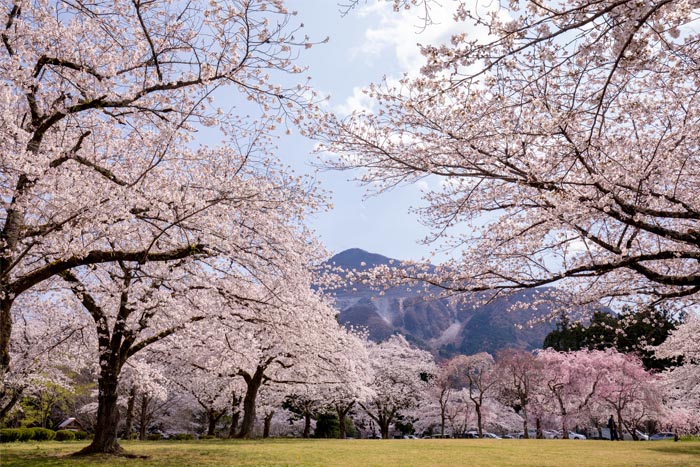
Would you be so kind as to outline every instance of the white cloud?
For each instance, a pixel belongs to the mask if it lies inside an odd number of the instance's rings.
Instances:
[[[384,54],[388,52],[397,63],[401,71],[416,75],[425,61],[420,52],[418,44],[437,44],[449,42],[451,36],[464,30],[466,24],[453,21],[453,16],[455,9],[455,1],[446,0],[441,3],[432,3],[430,12],[432,24],[425,25],[423,19],[424,11],[418,7],[394,13],[391,2],[377,2],[366,5],[359,9],[358,14],[365,18],[370,17],[375,19],[375,26],[368,28],[365,32],[365,39],[363,43],[351,51],[352,58],[364,57],[368,61],[384,58]]]
[[[388,86],[397,85],[400,78],[406,75],[413,77],[417,76],[426,60],[421,53],[419,44],[428,45],[437,45],[450,43],[453,36],[467,32],[470,38],[484,40],[489,37],[486,29],[482,27],[476,28],[469,22],[455,21],[453,16],[459,2],[455,0],[447,0],[431,3],[430,24],[426,24],[424,20],[425,12],[420,6],[396,12],[392,8],[393,2],[381,0],[363,5],[355,12],[365,26],[364,39],[358,46],[349,49],[348,54],[350,60],[358,63],[358,67],[379,68],[384,80]],[[337,112],[347,116],[355,110],[373,111],[374,104],[360,88],[354,87],[352,96],[347,97],[344,103],[334,106]],[[491,2],[486,5],[476,5],[481,14],[485,15],[487,11],[498,7],[497,2]],[[503,9],[500,14],[506,14]]]
[[[337,114],[345,116],[357,111],[364,111],[370,113],[372,113],[375,104],[374,100],[369,97],[368,93],[366,93],[365,88],[355,86],[353,89],[353,94],[347,98],[344,103],[339,104],[334,107],[334,110]]]

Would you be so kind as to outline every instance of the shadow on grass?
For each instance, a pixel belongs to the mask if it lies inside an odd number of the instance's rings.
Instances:
[[[10,455],[3,453],[0,456],[0,465],[4,466],[19,467],[35,467],[40,464],[43,467],[65,467],[65,459],[61,456],[58,455],[54,456],[39,456],[28,458],[26,456]]]
[[[54,454],[36,453],[8,454],[3,451],[0,455],[0,467],[64,467],[68,466],[75,467],[80,465],[89,466],[97,465],[101,466],[124,465],[131,465],[138,466],[139,462],[150,458],[150,456],[139,455],[126,452],[119,454],[81,454],[76,456],[76,453],[58,453]]]
[[[681,454],[694,455],[699,457],[699,465],[700,463],[700,443],[695,443],[691,445],[683,443],[678,445],[677,443],[671,446],[666,446],[652,447],[648,450],[669,454]]]

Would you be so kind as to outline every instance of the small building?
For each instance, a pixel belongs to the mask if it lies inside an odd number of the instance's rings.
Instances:
[[[70,417],[65,420],[58,425],[58,429],[60,430],[83,431],[85,431],[84,427],[81,424],[76,418]]]

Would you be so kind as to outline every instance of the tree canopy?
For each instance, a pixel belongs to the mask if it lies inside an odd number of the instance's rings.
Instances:
[[[634,0],[575,0],[538,2],[516,0],[495,2],[483,7],[460,1],[453,16],[465,29],[448,43],[423,46],[426,63],[419,76],[373,84],[368,91],[376,104],[372,112],[361,111],[346,118],[330,116],[319,132],[331,166],[343,169],[361,169],[359,179],[381,192],[399,184],[424,179],[430,187],[418,212],[434,232],[426,241],[441,241],[460,252],[459,259],[445,266],[438,275],[424,273],[421,278],[453,290],[516,289],[555,284],[574,292],[578,301],[592,303],[604,298],[652,301],[671,298],[679,306],[695,303],[700,287],[700,227],[698,134],[698,34],[690,25],[697,17],[692,1],[664,0],[641,2]]]

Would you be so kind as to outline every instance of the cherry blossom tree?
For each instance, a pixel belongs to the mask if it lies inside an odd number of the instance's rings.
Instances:
[[[573,421],[581,419],[589,406],[594,402],[600,390],[599,386],[604,377],[604,372],[597,363],[603,352],[597,351],[558,352],[548,349],[538,353],[537,357],[543,368],[541,383],[548,397],[550,406],[559,418],[563,439],[569,439],[569,430]]]
[[[241,403],[243,416],[240,427],[230,427],[229,433],[238,437],[252,437],[256,416],[257,399],[260,389],[267,383],[277,367],[292,367],[291,354],[287,353],[283,342],[273,339],[270,335],[281,330],[271,323],[270,316],[261,316],[260,311],[270,312],[270,306],[250,310],[240,308],[239,320],[218,321],[216,328],[200,323],[190,328],[177,343],[172,343],[164,353],[164,359],[172,359],[176,354],[181,359],[170,366],[174,384],[182,385],[212,417],[220,417],[230,408]]]
[[[70,375],[91,367],[89,350],[94,342],[89,323],[85,316],[77,315],[65,307],[65,302],[47,289],[34,291],[19,299],[13,311],[13,320],[17,322],[10,349],[14,363],[10,372],[5,375],[5,384],[0,387],[0,420],[1,422],[23,397],[36,393],[46,386],[60,387],[69,390],[72,384]],[[42,313],[47,308],[53,311],[50,313]]]
[[[133,400],[127,400],[127,411],[129,402],[132,402],[132,419],[138,427],[139,440],[147,440],[149,429],[156,424],[160,416],[169,409],[173,402],[172,398],[164,378],[158,371],[153,371],[153,368],[148,368],[148,373],[140,370],[139,379],[131,386],[130,395],[133,389],[135,391]]]
[[[530,415],[529,410],[540,370],[536,357],[530,352],[513,349],[505,349],[497,354],[497,371],[499,397],[507,406],[514,407],[521,416],[524,438],[529,439],[528,420]]]
[[[292,79],[288,88],[274,83],[278,77],[303,71],[294,62],[298,48],[311,45],[306,38],[296,38],[290,14],[280,1],[196,1],[179,4],[120,0],[102,4],[3,1],[1,62],[3,85],[0,94],[2,129],[3,220],[0,235],[0,380],[9,368],[9,342],[12,330],[11,308],[18,297],[47,280],[63,282],[94,320],[100,347],[100,397],[97,435],[86,452],[119,452],[115,434],[118,375],[127,358],[192,323],[216,314],[215,295],[240,304],[247,285],[287,280],[291,289],[309,277],[304,272],[321,252],[302,224],[306,213],[322,202],[309,182],[286,174],[286,169],[270,155],[272,133],[277,125],[289,125],[314,114],[313,96],[302,81]],[[209,126],[224,142],[218,147],[197,145],[195,133]],[[218,90],[225,87],[235,97],[234,110],[221,110],[214,105]],[[213,282],[228,282],[218,289],[195,278],[213,277]]]
[[[232,390],[224,390],[220,385],[235,385],[235,397],[228,402],[237,406],[242,402],[242,420],[236,436],[240,438],[253,437],[258,408],[258,398],[261,390],[270,385],[287,386],[287,394],[312,392],[320,396],[313,401],[321,402],[321,391],[332,385],[346,384],[352,387],[352,379],[363,380],[357,377],[359,369],[367,365],[358,359],[366,354],[359,339],[341,327],[336,318],[336,312],[323,297],[311,289],[312,274],[308,268],[294,276],[277,281],[264,281],[265,287],[251,285],[248,295],[230,293],[223,298],[230,299],[228,304],[221,302],[222,309],[228,306],[231,310],[219,314],[215,321],[198,321],[183,332],[177,342],[170,341],[164,353],[174,356],[205,372],[217,382],[210,385],[220,387],[209,392],[229,396]],[[279,387],[274,392],[284,392]],[[234,401],[242,396],[242,401]]]
[[[615,412],[621,437],[624,429],[631,435],[634,440],[638,439],[636,430],[644,420],[657,419],[662,412],[661,405],[660,389],[656,384],[656,377],[646,371],[640,358],[629,354],[623,354],[611,349],[604,352],[596,352],[597,367],[604,373],[597,389],[597,397],[604,401],[608,407]]]
[[[482,352],[477,354],[469,356],[461,355],[454,358],[450,361],[451,370],[450,375],[454,385],[460,385],[466,389],[469,399],[473,404],[475,409],[478,435],[481,438],[483,434],[484,416],[482,409],[487,398],[494,394],[497,388],[498,379],[495,369],[495,363],[493,358],[489,353]]]
[[[120,377],[121,396],[118,401],[121,407],[125,406],[124,426],[122,430],[122,439],[130,439],[133,427],[138,420],[139,429],[139,439],[146,439],[146,428],[150,421],[158,415],[154,412],[156,408],[169,408],[172,404],[172,392],[169,388],[167,377],[164,373],[165,364],[144,351],[142,354],[126,362]]]
[[[487,415],[484,418],[484,426],[488,431],[501,433],[506,432],[512,432],[520,429],[523,425],[523,417],[519,414],[511,407],[504,404],[492,395],[485,399],[482,410]]]
[[[347,332],[342,329],[335,318],[336,312],[320,297],[312,293],[308,286],[308,302],[289,303],[285,306],[275,310],[276,314],[270,317],[268,321],[260,323],[251,330],[244,331],[247,325],[237,331],[249,337],[238,341],[240,359],[235,363],[237,376],[243,378],[247,387],[243,403],[243,420],[238,437],[245,438],[253,436],[253,429],[256,417],[258,391],[265,385],[274,383],[289,385],[289,393],[296,393],[311,405],[320,404],[321,391],[327,384],[338,384],[349,379],[338,379],[339,358],[348,348]]]
[[[79,266],[121,262],[175,261],[189,257],[227,253],[244,270],[261,261],[298,267],[293,248],[269,249],[263,254],[246,241],[257,235],[256,243],[261,246],[275,216],[256,226],[241,210],[240,189],[252,190],[257,182],[240,180],[254,169],[278,181],[277,187],[259,186],[272,199],[279,196],[289,203],[288,216],[298,219],[308,205],[318,203],[308,185],[296,193],[279,164],[269,158],[270,136],[277,125],[288,125],[314,115],[313,97],[302,80],[291,79],[285,88],[273,80],[303,70],[293,62],[299,48],[311,45],[307,38],[299,37],[281,0],[194,1],[174,4],[167,1],[118,0],[110,3],[4,1],[0,3],[1,24],[0,153],[2,157],[2,219],[0,235],[0,378],[9,369],[9,345],[12,329],[11,309],[16,298],[37,284]],[[197,146],[194,134],[206,126],[220,133],[224,144],[218,147]],[[214,105],[217,90],[225,87],[235,101],[233,109],[221,110]],[[257,199],[258,212],[267,212],[265,198]]]
[[[220,374],[215,370],[220,368],[225,357],[221,353],[218,357],[215,352],[201,351],[185,360],[175,361],[167,365],[170,383],[174,390],[185,394],[197,407],[198,411],[204,415],[205,423],[205,435],[214,436],[218,421],[230,410],[237,391],[234,386],[235,382],[233,378]]]
[[[312,317],[312,305],[299,302],[300,297],[315,297],[310,288],[310,272],[297,272],[287,278],[275,265],[259,264],[253,278],[241,273],[233,263],[216,258],[183,261],[179,264],[153,262],[142,264],[120,261],[115,264],[96,265],[92,268],[76,268],[59,274],[75,298],[75,306],[83,308],[92,318],[98,343],[99,375],[98,382],[99,392],[96,431],[92,442],[82,453],[101,452],[121,453],[121,449],[117,442],[119,383],[121,370],[130,358],[158,344],[165,360],[172,359],[172,351],[179,348],[181,360],[196,348],[209,347],[209,352],[195,355],[196,360],[221,353],[226,336],[216,330],[213,337],[206,329],[216,325],[231,328],[241,325],[271,321],[271,317],[257,316],[263,310],[278,310],[285,299],[297,305],[299,313],[308,312],[299,319]],[[211,433],[229,407],[231,390],[212,388],[214,397],[193,390],[189,393],[205,408],[209,422],[208,428]],[[223,383],[229,386],[242,370],[238,367],[232,375],[231,362],[226,363],[227,370],[222,370],[219,356],[216,363],[193,361],[190,365],[204,371],[214,366],[217,375],[227,377]],[[141,394],[143,415],[148,401],[156,400]],[[190,374],[181,376],[201,382],[206,379]],[[180,348],[172,344],[174,335],[182,339]],[[263,367],[279,360],[275,353]],[[281,224],[279,230],[286,231]]]
[[[272,422],[275,416],[281,412],[288,387],[283,384],[269,384],[262,388],[259,395],[259,405],[260,411],[263,415],[263,426],[262,437],[267,438],[270,436],[272,427]]]
[[[293,418],[303,420],[303,427],[302,438],[309,438],[311,433],[311,421],[317,419],[324,409],[324,404],[320,397],[320,393],[313,390],[318,388],[308,386],[304,386],[302,391],[296,390],[294,393],[287,396],[284,401],[282,407],[293,414]]]
[[[476,418],[474,408],[469,398],[468,390],[464,388],[454,391],[447,407],[446,414],[448,420],[452,435],[465,435],[468,431],[472,429],[476,422]]]
[[[119,386],[121,371],[127,361],[144,350],[205,319],[233,319],[234,315],[222,315],[231,309],[224,306],[229,298],[223,296],[217,285],[223,283],[205,271],[202,265],[187,262],[187,267],[176,267],[162,263],[135,264],[120,261],[115,264],[104,264],[91,268],[78,268],[59,274],[74,297],[73,308],[81,309],[92,318],[97,343],[95,355],[99,362],[97,419],[94,439],[81,453],[85,454],[96,452],[118,453],[122,451],[117,441],[117,432],[119,424]],[[141,390],[141,437],[146,436],[143,417],[154,397]],[[241,301],[243,289],[239,287],[236,301]],[[213,305],[218,305],[219,312],[212,312]]]
[[[427,352],[411,347],[402,335],[395,335],[380,343],[368,342],[368,351],[373,371],[370,387],[375,395],[359,404],[365,412],[379,427],[382,438],[387,439],[389,435],[389,428],[401,411],[415,407],[424,397],[424,393],[428,388],[430,376],[436,373],[432,356]]]
[[[553,284],[569,289],[580,302],[597,303],[600,298],[655,300],[673,299],[678,306],[695,302],[700,286],[700,208],[697,195],[698,147],[697,62],[697,33],[690,24],[698,18],[695,3],[680,0],[530,1],[491,2],[486,8],[458,1],[454,17],[465,29],[446,44],[425,45],[422,49],[426,62],[421,75],[372,85],[367,93],[375,100],[374,112],[359,112],[347,118],[330,117],[320,132],[329,165],[342,169],[360,168],[360,179],[381,193],[398,184],[425,180],[429,187],[419,213],[435,232],[425,240],[461,250],[461,257],[434,274],[417,272],[410,275],[452,290],[518,289]]]
[[[680,431],[697,432],[700,428],[700,422],[696,414],[700,412],[700,316],[696,311],[691,311],[688,315],[685,322],[676,329],[663,344],[654,349],[658,358],[672,358],[681,359],[682,364],[665,372],[660,375],[662,386],[665,390],[666,419],[671,426]]]
[[[455,400],[455,393],[460,389],[453,386],[450,373],[453,368],[449,363],[444,363],[438,366],[437,374],[435,375],[429,390],[430,398],[437,403],[437,410],[439,414],[440,435],[445,435],[445,427],[453,414],[452,411]]]
[[[371,398],[375,395],[370,386],[373,376],[373,371],[367,345],[367,334],[341,329],[339,343],[334,354],[330,354],[326,357],[332,360],[332,365],[328,368],[329,372],[323,377],[327,380],[321,386],[321,397],[327,409],[336,414],[338,418],[339,428],[339,438],[344,439],[347,431],[346,420],[355,408],[358,401],[363,401]]]

